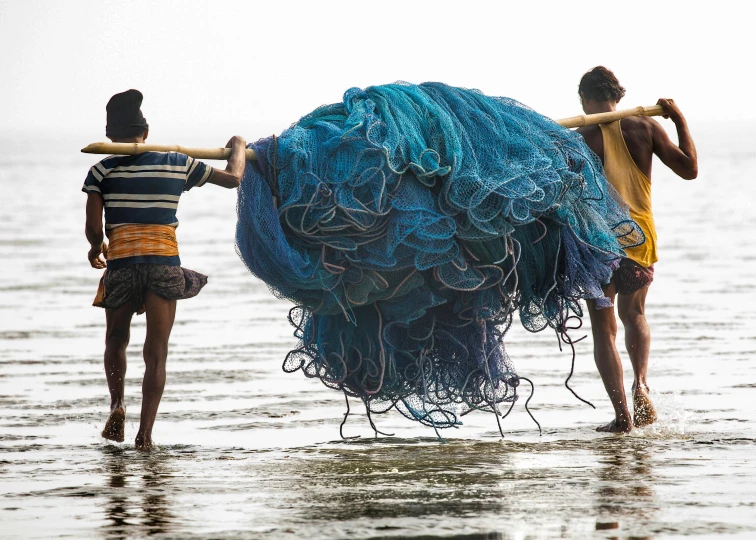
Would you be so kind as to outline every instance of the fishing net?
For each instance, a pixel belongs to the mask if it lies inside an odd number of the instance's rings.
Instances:
[[[416,85],[398,83],[346,91],[342,103],[320,107],[276,137],[265,138],[251,145],[259,159],[247,165],[238,200],[237,251],[249,270],[268,285],[275,295],[296,303],[289,316],[300,345],[286,356],[283,368],[288,372],[299,371],[364,402],[372,426],[371,414],[396,409],[409,418],[438,429],[458,425],[463,414],[476,409],[501,414],[500,403],[515,404],[519,380],[502,342],[517,309],[522,326],[535,333],[548,327],[564,336],[571,318],[582,316],[579,299],[596,299],[599,305],[607,305],[600,285],[607,283],[625,248],[642,243],[642,233],[605,179],[600,162],[578,135],[514,100],[436,83]]]

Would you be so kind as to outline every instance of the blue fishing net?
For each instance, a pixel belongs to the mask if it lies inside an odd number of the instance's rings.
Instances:
[[[606,303],[600,285],[607,283],[625,248],[642,243],[643,235],[605,178],[600,162],[580,136],[514,100],[432,82],[419,85],[398,83],[346,91],[342,103],[320,107],[280,134],[251,144],[258,161],[247,164],[238,199],[237,251],[249,270],[268,285],[275,296],[295,302],[289,318],[301,343],[285,357],[284,370],[319,378],[324,384],[363,401],[370,415],[395,408],[410,419],[438,428],[457,425],[462,415],[476,409],[501,414],[500,403],[515,404],[519,379],[502,343],[516,310],[525,329],[536,332],[549,327],[564,337],[572,317],[581,317],[580,298]]]

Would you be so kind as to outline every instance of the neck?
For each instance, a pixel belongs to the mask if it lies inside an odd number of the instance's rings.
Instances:
[[[595,114],[599,113],[612,112],[616,110],[617,102],[613,101],[605,101],[583,100],[583,109],[586,114]]]
[[[139,143],[141,144],[145,142],[145,141],[143,136],[137,136],[139,137],[117,138],[111,138],[112,143]]]

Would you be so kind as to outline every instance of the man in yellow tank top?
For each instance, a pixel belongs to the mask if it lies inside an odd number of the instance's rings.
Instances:
[[[653,275],[653,265],[657,261],[655,228],[651,203],[651,167],[654,154],[680,177],[689,181],[697,177],[697,153],[683,115],[672,99],[661,99],[657,102],[664,107],[666,118],[672,119],[676,127],[679,145],[673,143],[659,123],[648,117],[631,117],[605,125],[578,128],[589,147],[598,155],[604,165],[607,178],[629,206],[631,216],[643,230],[646,240],[643,244],[626,250],[627,258],[623,260],[605,289],[606,296],[614,303],[615,295],[618,315],[625,329],[625,345],[634,370],[633,395],[634,414],[631,418],[625,394],[622,366],[616,345],[617,325],[613,308],[598,309],[594,301],[587,301],[594,341],[594,358],[615,412],[615,420],[597,430],[608,432],[629,432],[634,427],[643,427],[656,421],[656,413],[648,394],[647,373],[650,344],[650,332],[645,316],[645,300]],[[584,74],[579,84],[579,94],[585,114],[614,111],[625,90],[611,71],[601,65]]]

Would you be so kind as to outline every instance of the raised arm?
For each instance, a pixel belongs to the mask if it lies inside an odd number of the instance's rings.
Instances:
[[[676,126],[679,144],[675,146],[659,123],[653,121],[653,150],[663,163],[679,176],[687,180],[695,179],[698,173],[697,154],[695,146],[684,116],[672,99],[661,99],[656,103],[663,106],[666,113],[664,117],[672,120]]]
[[[90,249],[88,253],[88,259],[92,267],[98,269],[102,269],[106,267],[107,245],[104,241],[103,224],[103,214],[104,202],[101,193],[89,192],[87,196],[85,234],[90,245]]]
[[[214,169],[212,174],[207,182],[231,189],[239,187],[244,171],[246,163],[245,155],[246,143],[245,139],[239,136],[233,136],[225,146],[232,149],[225,171],[217,169]]]

